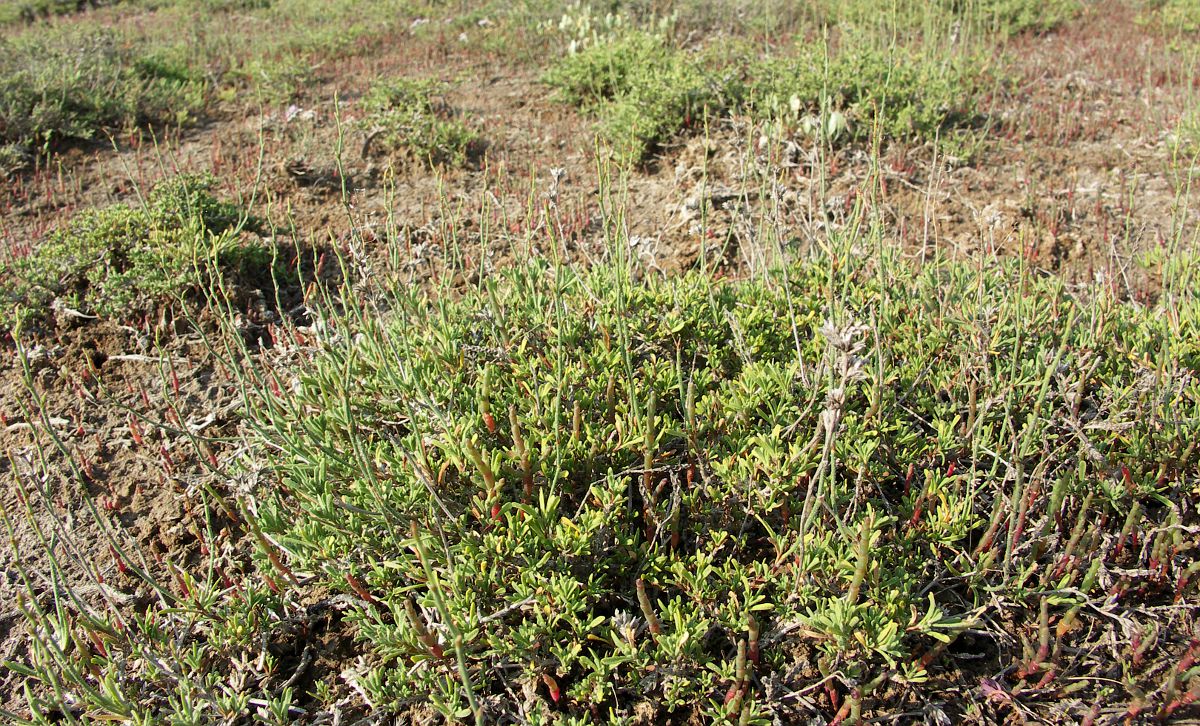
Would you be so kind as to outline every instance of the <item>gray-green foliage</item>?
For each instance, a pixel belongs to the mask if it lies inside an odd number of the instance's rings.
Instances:
[[[1200,5],[1190,0],[1167,0],[1156,3],[1157,7],[1158,20],[1165,31],[1191,33],[1200,31]]]
[[[477,132],[456,118],[452,110],[440,97],[444,86],[433,81],[421,79],[397,78],[376,81],[361,102],[366,115],[361,123],[375,144],[394,150],[402,150],[431,165],[461,165],[467,161],[469,152],[479,138]]]
[[[867,42],[844,41],[840,51],[830,52],[818,47],[804,46],[793,56],[766,60],[755,65],[750,86],[749,108],[759,117],[783,119],[805,126],[805,121],[822,118],[827,128],[830,115],[841,114],[844,124],[828,136],[865,140],[877,134],[884,140],[930,140],[975,122],[975,97],[980,67],[973,59],[902,48],[880,49]]]
[[[780,120],[794,129],[827,128],[832,141],[871,138],[876,132],[886,141],[928,141],[973,123],[980,65],[974,58],[846,40],[837,51],[815,43],[801,43],[794,53],[758,59],[736,46],[693,52],[677,50],[660,36],[635,32],[597,42],[560,60],[544,77],[563,100],[599,118],[599,132],[623,161],[639,161],[687,127],[698,127],[705,120],[745,112],[759,120]]]
[[[978,34],[990,37],[1007,37],[1023,33],[1049,31],[1077,15],[1083,7],[1078,0],[820,0],[809,5],[810,22],[825,26],[859,31],[870,30],[902,33],[923,33],[930,39],[937,35],[955,32]]]
[[[95,8],[109,3],[102,0],[8,0],[0,5],[0,24],[10,23],[18,21],[30,22],[55,16],[78,12],[90,8]]]
[[[203,83],[180,54],[129,46],[117,33],[102,30],[81,31],[67,30],[28,32],[10,39],[0,38],[0,141],[35,147],[67,141],[91,139],[104,132],[117,132],[130,125],[145,123],[182,123],[198,110],[203,100]]]
[[[0,178],[7,178],[29,167],[33,159],[29,151],[21,145],[13,143],[0,144]]]
[[[566,56],[544,75],[545,82],[557,89],[560,98],[599,118],[601,135],[623,161],[639,161],[656,148],[668,141],[687,126],[699,126],[707,113],[721,113],[728,104],[731,88],[725,79],[705,66],[701,57],[676,50],[658,35],[632,31],[614,39],[596,43],[579,52]]]
[[[20,323],[47,321],[55,300],[80,313],[125,319],[165,298],[177,297],[196,290],[216,270],[262,276],[270,256],[261,245],[244,240],[237,229],[243,213],[236,205],[218,199],[210,192],[213,180],[201,177],[180,177],[161,183],[151,192],[144,207],[121,204],[98,210],[84,210],[54,232],[28,256],[11,261],[0,268],[0,321],[8,329]]]
[[[1028,32],[1044,32],[1052,30],[1078,15],[1083,5],[1077,0],[950,0],[951,7],[979,23],[983,29],[1010,35]]]
[[[1059,282],[1005,267],[870,265],[839,255],[793,266],[785,277],[720,284],[694,273],[673,281],[634,282],[619,264],[579,275],[533,263],[491,280],[459,301],[401,290],[389,315],[344,318],[286,396],[266,395],[254,415],[281,486],[268,488],[260,522],[303,569],[358,599],[349,616],[378,659],[356,681],[379,709],[428,702],[450,719],[469,718],[471,697],[506,709],[505,685],[538,695],[525,706],[540,714],[554,703],[574,716],[703,713],[705,718],[790,718],[792,706],[770,700],[746,675],[797,690],[812,682],[798,663],[856,682],[906,689],[925,680],[941,649],[994,605],[997,590],[1019,610],[1036,609],[1046,590],[1055,616],[1092,617],[1079,604],[1107,592],[1091,562],[1121,563],[1127,574],[1151,551],[1184,553],[1167,576],[1138,575],[1125,591],[1194,598],[1195,585],[1175,578],[1195,561],[1177,535],[1178,512],[1158,504],[1198,487],[1194,439],[1200,432],[1200,306],[1189,296],[1170,318],[1099,293],[1092,301],[1070,297]],[[1103,521],[1123,522],[1132,511],[1158,539],[1139,555],[1105,538]],[[1153,673],[1130,671],[1131,683],[1150,684]],[[1082,539],[1066,543],[1078,517]],[[767,644],[766,632],[792,634]]]

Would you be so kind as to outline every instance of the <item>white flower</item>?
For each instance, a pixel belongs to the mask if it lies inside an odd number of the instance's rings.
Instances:
[[[821,326],[818,331],[828,342],[836,350],[849,353],[856,353],[863,348],[862,336],[868,330],[867,326],[852,320],[843,327],[839,328],[831,319],[827,319]]]

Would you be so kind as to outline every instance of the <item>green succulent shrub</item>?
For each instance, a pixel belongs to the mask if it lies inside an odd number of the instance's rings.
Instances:
[[[479,141],[478,133],[456,118],[451,108],[439,98],[445,87],[441,84],[427,79],[391,78],[378,80],[362,99],[362,107],[366,115],[360,122],[369,135],[370,143],[395,151],[403,151],[431,166],[440,165],[456,166],[466,163],[472,149]]]
[[[928,141],[975,123],[979,64],[967,57],[942,57],[908,49],[879,49],[868,43],[849,42],[838,52],[826,53],[823,49],[805,45],[795,56],[764,60],[751,70],[753,77],[748,90],[748,104],[753,114],[765,118],[787,119],[790,124],[800,124],[835,141],[866,140],[877,134],[885,140]]]
[[[949,0],[949,4],[959,15],[975,21],[983,29],[998,32],[1004,35],[1014,35],[1027,32],[1042,33],[1053,30],[1078,15],[1083,6],[1078,0]]]
[[[278,482],[260,490],[260,525],[297,571],[352,599],[347,616],[373,655],[352,677],[372,706],[383,711],[434,710],[450,721],[519,718],[532,723],[625,723],[629,718],[788,721],[804,712],[779,694],[802,690],[824,675],[857,685],[846,697],[862,708],[876,691],[893,700],[957,660],[953,644],[997,608],[1036,629],[1038,617],[1104,623],[1083,605],[1114,587],[1102,566],[1122,571],[1122,617],[1135,617],[1136,603],[1195,597],[1195,550],[1183,540],[1179,511],[1163,504],[1198,486],[1194,440],[1200,431],[1200,307],[1191,296],[1169,317],[1098,292],[1094,299],[1071,297],[1057,279],[1033,277],[1016,267],[871,265],[842,256],[802,262],[761,279],[721,283],[697,274],[636,282],[625,265],[610,264],[579,274],[536,262],[490,278],[460,299],[403,289],[379,312],[361,308],[340,319],[285,394],[266,394],[252,406],[261,449]],[[1067,630],[1056,656],[1078,676],[1094,667]],[[1122,522],[1155,540],[1139,550],[1116,544]],[[1029,685],[1044,678],[1035,644],[1026,651]],[[1147,558],[1170,565],[1162,578],[1145,569]],[[1162,631],[1162,642],[1186,643],[1186,633]],[[1131,685],[1153,674],[1129,671]]]
[[[121,204],[102,209],[83,211],[50,235],[29,256],[13,260],[0,267],[0,319],[8,329],[20,324],[49,322],[55,301],[83,314],[125,320],[152,307],[156,302],[196,292],[214,270],[244,277],[262,277],[271,255],[262,245],[245,239],[239,229],[244,214],[237,206],[211,195],[211,178],[186,176],[162,182],[151,191],[144,207]]]
[[[599,118],[599,133],[623,162],[639,162],[688,127],[697,126],[704,119],[747,113],[759,120],[777,120],[834,142],[863,141],[878,133],[887,141],[927,141],[973,125],[980,64],[973,58],[941,55],[908,49],[882,49],[871,43],[843,42],[844,50],[829,53],[814,44],[802,44],[794,54],[759,59],[735,45],[693,53],[674,49],[658,36],[642,33],[628,33],[618,38],[595,43],[564,58],[544,75],[544,81],[556,89],[559,99]]]
[[[603,40],[565,57],[544,75],[543,80],[556,90],[560,99],[598,118],[600,135],[620,160],[634,162],[641,161],[688,126],[699,125],[707,113],[721,112],[728,104],[730,88],[723,79],[705,67],[702,57],[677,50],[659,36],[641,32],[631,32],[614,39]]]
[[[812,4],[811,12],[819,24],[851,30],[874,30],[924,33],[929,40],[953,32],[955,25],[981,33],[1006,37],[1028,32],[1045,32],[1053,29],[1077,15],[1083,7],[1078,0],[938,0],[931,2],[924,0],[829,0]]]
[[[22,171],[30,166],[33,159],[28,150],[17,144],[0,144],[0,178],[8,178]]]
[[[91,139],[104,132],[116,132],[134,123],[181,123],[197,112],[203,102],[204,84],[179,53],[150,52],[129,46],[113,31],[73,31],[68,29],[24,34],[10,39],[0,38],[0,141],[35,147]]]
[[[1188,0],[1167,0],[1158,7],[1159,20],[1165,30],[1179,32],[1186,32],[1190,33],[1200,31],[1200,6]]]
[[[103,0],[10,0],[0,5],[0,24],[21,21],[29,23],[41,19],[79,12],[91,8],[95,8],[120,2],[120,0],[111,0],[107,3]]]

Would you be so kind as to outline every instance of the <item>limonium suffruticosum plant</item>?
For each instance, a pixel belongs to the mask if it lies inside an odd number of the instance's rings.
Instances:
[[[22,71],[0,87],[11,123],[0,172],[11,176],[0,236],[45,230],[57,213],[111,194],[126,201],[86,212],[34,246],[21,241],[0,275],[0,325],[12,328],[12,386],[0,387],[0,433],[9,437],[0,510],[10,544],[8,591],[19,617],[4,643],[2,718],[16,722],[352,722],[359,717],[472,723],[1055,721],[1073,724],[1187,718],[1200,701],[1200,643],[1196,641],[1199,386],[1194,211],[1194,104],[1167,104],[1156,114],[1175,133],[1137,139],[1122,129],[1137,117],[1110,100],[1193,84],[1164,71],[1156,37],[1179,59],[1195,54],[1174,6],[1145,10],[1137,62],[1055,74],[1053,51],[1095,29],[1100,10],[1069,1],[767,3],[755,11],[714,5],[654,18],[632,6],[602,19],[593,7],[439,8],[401,3],[214,0],[144,9],[139,2],[11,31]],[[1061,163],[1093,162],[1077,142],[1112,140],[1119,159],[1059,190],[1053,171],[1034,173],[981,214],[995,238],[944,232],[941,197],[976,162],[1053,149]],[[218,183],[184,178],[153,190],[142,169],[205,163],[205,153],[154,163],[134,151],[139,205],[126,188],[91,185],[110,157],[56,156],[61,144],[150,124],[166,149],[181,141],[171,127],[218,111],[187,135],[187,150],[206,149]],[[682,223],[654,239],[645,191],[672,176],[684,207],[666,198],[667,218]],[[1148,159],[1172,165],[1173,208],[1161,216],[1134,214],[1162,181]],[[1015,244],[1008,262],[984,255],[947,263],[948,245]],[[1018,235],[1048,235],[1055,249],[1003,239],[1006,202],[1013,200]],[[259,150],[234,116],[259,113]],[[905,260],[923,206],[919,266]],[[1058,244],[1107,226],[1078,254]],[[167,500],[165,521],[138,505],[140,496]],[[29,59],[86,54],[73,70]],[[1141,249],[1139,225],[1150,218],[1163,229]],[[217,189],[241,194],[252,210],[222,202]],[[595,188],[579,152],[596,151]],[[1073,57],[1095,58],[1109,45],[1088,45]],[[1025,264],[1064,265],[1054,278]],[[474,63],[505,67],[479,78]]]
[[[493,718],[514,708],[535,721],[555,709],[577,719],[619,717],[643,702],[665,713],[698,707],[711,717],[760,722],[798,712],[770,684],[820,684],[821,699],[839,719],[860,715],[877,688],[910,688],[964,649],[983,648],[1001,590],[1028,619],[1031,634],[1007,692],[1068,688],[1095,663],[1070,645],[1080,624],[1099,625],[1094,609],[1101,601],[1132,618],[1125,602],[1183,602],[1195,595],[1195,553],[1185,534],[1195,513],[1176,502],[1197,487],[1194,443],[1200,406],[1195,297],[1176,301],[1170,317],[1121,302],[1103,290],[1075,297],[1058,281],[1009,264],[908,266],[887,253],[865,260],[837,248],[741,283],[715,281],[697,272],[672,280],[638,276],[620,259],[583,273],[537,261],[497,274],[459,296],[394,289],[379,310],[355,309],[325,326],[319,347],[281,395],[265,394],[257,408],[258,443],[270,456],[279,487],[264,491],[259,524],[291,557],[293,566],[355,596],[350,616],[377,659],[352,675],[373,706],[400,709],[428,701],[448,719]],[[1129,688],[1168,688],[1164,681],[1130,673]],[[1171,697],[1186,692],[1186,670]]]

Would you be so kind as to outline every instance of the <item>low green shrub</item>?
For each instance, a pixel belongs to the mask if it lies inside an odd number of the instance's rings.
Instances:
[[[1196,494],[1195,438],[1200,432],[1200,308],[1194,298],[1176,301],[1169,317],[1101,293],[1091,300],[1073,298],[1056,279],[1031,277],[1015,267],[930,266],[921,271],[881,260],[882,269],[842,255],[799,264],[781,276],[721,283],[693,273],[672,281],[634,282],[626,268],[610,264],[580,275],[534,262],[493,278],[460,300],[400,289],[386,318],[370,313],[342,318],[285,393],[267,394],[253,406],[262,461],[270,461],[278,482],[261,488],[260,525],[301,573],[352,598],[347,616],[374,655],[349,677],[380,712],[432,708],[449,721],[559,723],[740,719],[742,723],[794,722],[813,710],[785,697],[825,678],[857,710],[878,696],[893,712],[939,669],[975,671],[973,645],[985,622],[1019,622],[1027,650],[1013,683],[1044,683],[1046,658],[1085,683],[1109,667],[1073,644],[1114,617],[1145,620],[1138,603],[1191,601],[1196,551],[1184,542],[1178,498]],[[1155,689],[1156,670],[1127,669],[1117,700]],[[1040,608],[1042,622],[1078,622],[1035,656]],[[1158,643],[1187,643],[1188,633],[1162,628]],[[1129,532],[1144,532],[1144,546],[1131,546]],[[1108,599],[1119,569],[1121,598]],[[1101,600],[1121,613],[1088,610]]]
[[[796,56],[762,61],[752,72],[748,103],[755,116],[783,119],[834,140],[867,140],[877,133],[885,140],[930,140],[974,122],[978,63],[967,57],[944,57],[905,49],[883,50],[866,43],[848,42],[842,51],[828,54],[822,49],[805,45]]]
[[[1082,9],[1082,4],[1077,0],[949,0],[949,4],[958,14],[975,23],[978,27],[1005,35],[1015,35],[1028,32],[1041,33],[1050,31],[1075,17]]]
[[[544,75],[544,81],[556,90],[560,99],[598,117],[600,121],[600,135],[612,148],[616,156],[623,161],[641,161],[656,148],[668,141],[686,127],[701,122],[706,113],[722,112],[730,100],[726,82],[703,65],[701,57],[676,50],[658,36],[645,33],[631,32],[612,40],[593,43],[579,52],[567,55]]]
[[[32,161],[32,156],[27,149],[17,144],[0,144],[0,178],[7,178],[29,167]]]
[[[361,101],[366,114],[360,123],[369,136],[369,143],[395,151],[402,151],[430,165],[462,165],[467,161],[472,147],[479,142],[478,133],[457,119],[451,108],[439,96],[444,89],[443,85],[431,80],[402,78],[398,79],[383,79],[375,83]]]
[[[45,0],[9,0],[0,4],[0,24],[22,21],[27,23],[60,15],[65,15],[120,2],[120,0]]]
[[[812,44],[802,45],[794,54],[757,59],[732,47],[693,53],[676,50],[658,36],[632,32],[612,41],[598,42],[564,58],[543,77],[556,90],[559,98],[599,118],[599,132],[623,161],[641,161],[656,148],[703,118],[746,112],[760,121],[781,120],[793,131],[800,129],[833,141],[867,140],[876,132],[887,141],[925,141],[974,123],[979,64],[971,57],[942,55],[906,49],[884,50],[870,43],[843,42],[845,50],[830,53]]]
[[[149,52],[132,47],[111,31],[77,32],[72,30],[28,32],[12,39],[0,39],[0,141],[37,148],[69,141],[91,139],[104,132],[117,132],[134,123],[183,123],[203,105],[204,84],[179,53]]]
[[[50,321],[55,301],[79,313],[126,320],[166,298],[176,298],[197,291],[214,269],[238,275],[260,275],[270,256],[262,246],[245,241],[237,230],[243,214],[237,206],[217,199],[210,191],[212,180],[202,177],[180,177],[161,183],[150,192],[145,208],[121,204],[102,209],[82,211],[46,239],[32,254],[0,266],[0,324],[7,328]]]
[[[236,562],[209,525],[207,559],[165,564],[170,580],[136,571],[143,558],[116,551],[103,573],[113,588],[152,586],[155,594],[133,608],[111,599],[93,605],[59,564],[33,574],[15,550],[30,648],[3,665],[27,681],[29,714],[40,725],[66,706],[78,721],[287,723],[360,709],[430,721],[555,724],[700,722],[789,723],[899,713],[924,700],[941,722],[992,721],[1019,695],[1029,710],[1076,723],[1098,709],[1123,714],[1131,702],[1161,722],[1185,712],[1196,677],[1193,603],[1200,574],[1192,502],[1200,493],[1200,303],[1186,259],[1164,252],[1141,263],[1162,270],[1163,299],[1147,306],[1122,300],[1114,284],[1072,294],[1061,279],[995,260],[913,267],[879,239],[833,238],[827,250],[751,279],[717,280],[694,271],[667,281],[613,260],[579,272],[531,259],[456,294],[400,284],[366,303],[355,293],[308,305],[311,325],[280,338],[279,359],[214,342],[244,397],[238,471],[223,470],[230,493],[200,501],[258,543],[257,564]],[[178,181],[155,192],[168,234],[193,215],[215,228],[235,223],[236,210]],[[353,632],[363,657],[321,662],[321,647]],[[18,497],[57,507],[50,488]],[[51,554],[58,543],[39,531],[38,543]]]
[[[1192,33],[1200,31],[1200,5],[1190,0],[1165,0],[1158,9],[1159,19],[1164,29],[1168,31]]]
[[[930,40],[968,30],[990,37],[1006,37],[1028,32],[1045,32],[1053,29],[1077,15],[1083,7],[1078,0],[935,0],[827,0],[814,4],[811,11],[819,24],[857,31],[921,32]]]

